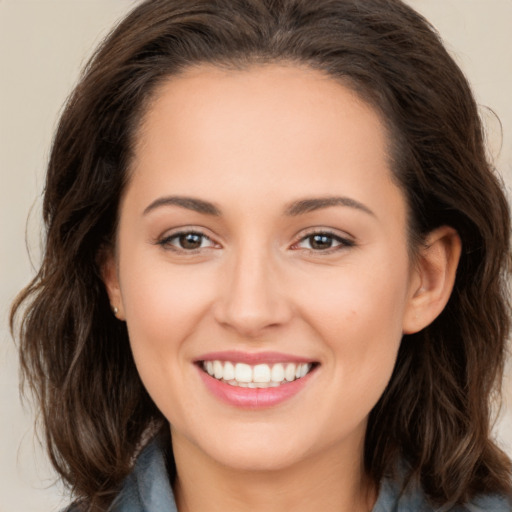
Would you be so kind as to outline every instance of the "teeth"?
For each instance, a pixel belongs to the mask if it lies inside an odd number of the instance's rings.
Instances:
[[[214,374],[214,375],[216,379],[219,379],[223,378],[223,366],[221,362],[216,360],[213,364]]]
[[[297,366],[292,363],[288,363],[285,369],[285,378],[286,380],[291,382],[291,381],[295,380],[296,371],[296,367]]]
[[[278,363],[273,365],[263,364],[258,364],[253,366],[243,363],[234,363],[227,361],[214,360],[216,361],[204,361],[201,366],[209,375],[230,385],[235,386],[253,388],[261,388],[276,387],[284,383],[293,381],[303,377],[308,374],[313,365],[309,363],[294,364],[296,363]]]
[[[271,380],[275,382],[281,382],[284,380],[285,376],[284,368],[282,364],[278,363],[278,364],[273,365],[271,372]]]
[[[223,374],[223,378],[228,381],[236,379],[235,378],[235,369],[234,365],[230,362],[226,362],[224,363]]]
[[[252,382],[253,378],[253,372],[251,366],[243,363],[237,363],[235,366],[235,380],[241,383],[247,383]],[[223,375],[219,376],[220,377],[214,376],[218,379],[223,378]]]
[[[254,366],[253,373],[253,381],[256,383],[269,383],[271,379],[271,371],[270,367],[266,364],[261,364]]]

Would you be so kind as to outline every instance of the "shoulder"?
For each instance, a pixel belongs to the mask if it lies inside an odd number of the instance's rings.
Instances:
[[[158,512],[162,511],[177,512],[174,498],[167,472],[164,455],[160,441],[157,437],[144,449],[138,457],[132,472],[125,481],[120,493],[111,506],[108,512]]]
[[[494,495],[482,495],[475,498],[469,503],[457,506],[446,506],[439,508],[433,506],[428,500],[420,488],[416,486],[411,486],[404,492],[400,481],[389,479],[385,479],[381,485],[377,502],[372,512],[512,512],[512,499],[504,496]]]
[[[125,480],[119,493],[107,512],[177,512],[172,489],[168,478],[164,455],[158,437],[148,444],[142,451],[136,461],[132,471]],[[72,505],[61,512],[84,512],[78,505]]]
[[[492,495],[487,496],[480,496],[462,509],[463,511],[472,512],[512,512],[512,497],[508,498],[504,496]]]

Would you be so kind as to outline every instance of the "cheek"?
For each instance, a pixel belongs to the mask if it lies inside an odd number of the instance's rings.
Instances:
[[[193,369],[190,365],[181,364],[190,356],[189,340],[203,317],[211,297],[212,282],[207,277],[212,271],[205,266],[186,266],[179,268],[170,264],[164,256],[155,259],[154,248],[140,248],[127,242],[119,263],[120,281],[122,285],[123,304],[130,343],[137,368],[144,384],[156,403],[164,408],[169,399],[164,395],[173,395],[183,378],[183,372]]]
[[[193,402],[193,394],[187,393],[186,383],[190,382],[191,374],[195,369],[190,363],[190,341],[202,318],[211,293],[201,272],[171,272],[168,265],[154,265],[137,275],[133,274],[124,279],[123,295],[126,311],[126,319],[132,353],[142,382],[155,403],[168,420],[179,425],[197,408]]]
[[[348,410],[353,410],[355,418],[364,416],[375,404],[384,390],[391,376],[402,337],[402,322],[405,309],[407,293],[407,276],[403,271],[404,266],[398,262],[392,265],[380,263],[339,274],[337,280],[334,275],[329,281],[329,293],[305,293],[303,311],[309,320],[309,324],[314,327],[319,338],[324,340],[328,353],[326,366],[330,369],[330,378],[335,382],[334,389],[340,390],[339,399]]]
[[[402,269],[407,268],[407,260],[399,256],[393,261],[391,257],[387,260],[377,258],[370,264],[352,265],[326,274],[321,280],[316,279],[307,286],[302,285],[303,312],[319,329],[328,331],[330,340],[358,339],[357,346],[376,343],[378,339],[400,336],[403,316],[406,304],[408,287],[408,273]]]
[[[123,300],[128,326],[134,340],[141,340],[153,344],[164,343],[166,347],[176,336],[187,337],[187,331],[193,327],[210,301],[211,293],[211,279],[208,278],[210,271],[206,266],[188,267],[181,268],[171,265],[163,259],[156,262],[154,256],[146,265],[143,257],[133,254],[120,264]]]

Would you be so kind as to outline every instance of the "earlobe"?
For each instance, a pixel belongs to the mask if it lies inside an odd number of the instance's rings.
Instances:
[[[425,239],[424,245],[420,248],[414,271],[415,275],[403,321],[403,334],[411,334],[417,332],[430,324],[441,313],[448,302],[454,286],[457,268],[461,252],[461,241],[457,232],[449,226],[443,226],[429,233]]]
[[[117,264],[114,252],[112,249],[106,249],[101,251],[98,259],[98,263],[100,270],[102,279],[106,289],[110,301],[112,312],[117,319],[124,320],[124,310],[119,282]]]

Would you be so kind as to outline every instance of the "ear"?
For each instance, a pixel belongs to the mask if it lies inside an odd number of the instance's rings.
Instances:
[[[120,320],[125,320],[124,308],[122,298],[119,282],[119,278],[117,261],[115,255],[115,251],[111,248],[105,248],[100,250],[98,257],[98,265],[100,269],[101,277],[106,289],[114,316]]]
[[[461,241],[457,232],[452,227],[444,226],[433,230],[426,238],[419,252],[411,281],[410,295],[404,316],[403,325],[403,334],[409,334],[416,333],[433,322],[438,315],[442,312],[448,301],[454,285],[457,268],[461,252]]]

